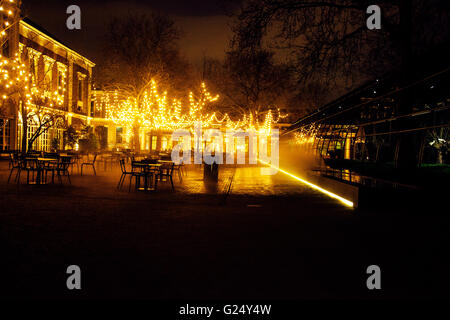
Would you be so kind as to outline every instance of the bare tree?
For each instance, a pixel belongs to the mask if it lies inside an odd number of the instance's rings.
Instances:
[[[417,56],[426,52],[439,43],[450,39],[450,6],[447,0],[389,0],[381,0],[376,2],[382,9],[382,30],[369,30],[366,25],[366,9],[374,2],[366,0],[326,0],[322,1],[308,0],[303,1],[293,0],[243,0],[240,12],[236,15],[235,34],[232,45],[239,50],[266,45],[278,50],[288,58],[296,73],[299,83],[304,86],[312,82],[327,89],[332,94],[330,98],[336,98],[336,93],[343,89],[347,91],[364,81],[383,75],[388,71],[400,71],[397,86],[404,87],[410,82],[414,70],[412,63]],[[417,166],[417,160],[414,153],[414,137],[405,134],[398,137],[399,151],[396,163],[397,167],[407,169]],[[413,105],[407,92],[403,91],[398,97],[396,114],[406,114],[411,112]],[[398,121],[398,128],[407,127],[406,122]],[[438,27],[439,36],[431,35]]]
[[[293,90],[293,84],[289,67],[281,63],[276,63],[273,52],[262,49],[249,48],[239,51],[236,50],[228,52],[224,61],[210,60],[205,61],[205,70],[204,75],[207,80],[215,86],[214,90],[220,93],[222,97],[222,109],[227,112],[238,117],[251,114],[255,118],[263,115],[271,108],[286,107],[291,101]]]
[[[235,48],[246,48],[254,46],[268,45],[283,52],[290,60],[296,71],[300,82],[304,83],[311,81],[329,86],[335,84],[351,87],[362,80],[385,73],[389,69],[409,63],[413,53],[425,49],[449,36],[449,1],[437,0],[428,1],[418,0],[409,0],[391,1],[381,0],[376,2],[382,9],[382,30],[370,30],[366,27],[367,9],[374,2],[363,0],[330,0],[320,1],[308,0],[304,1],[290,0],[245,0],[236,18],[234,44]],[[438,36],[430,35],[431,31],[439,25],[435,22],[440,21]],[[413,25],[412,21],[419,22]]]
[[[99,66],[96,74],[97,82],[106,92],[117,92],[119,99],[133,99],[138,107],[142,104],[145,93],[152,87],[152,81],[156,81],[159,87],[166,91],[170,90],[172,95],[176,95],[188,87],[188,80],[189,64],[182,58],[177,46],[177,42],[181,35],[180,31],[168,16],[158,13],[147,15],[131,14],[124,18],[116,18],[111,21],[105,37],[104,50],[105,54],[103,62]],[[134,148],[139,150],[139,124],[134,125]]]

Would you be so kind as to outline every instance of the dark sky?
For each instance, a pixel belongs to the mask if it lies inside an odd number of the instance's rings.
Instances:
[[[67,45],[77,51],[85,55],[95,62],[100,58],[101,38],[106,29],[107,22],[114,16],[126,15],[129,11],[134,12],[147,12],[154,10],[165,12],[172,17],[185,35],[180,41],[180,46],[184,55],[194,63],[198,63],[204,55],[215,57],[222,57],[228,45],[230,34],[228,23],[229,19],[224,13],[223,5],[220,0],[144,0],[138,1],[108,0],[23,0],[24,13],[32,20],[42,26]],[[66,28],[66,20],[68,16],[65,9],[72,4],[80,6],[82,14],[82,30],[75,30],[71,31]]]

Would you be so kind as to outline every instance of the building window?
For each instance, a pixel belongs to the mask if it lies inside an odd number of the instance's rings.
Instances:
[[[80,79],[78,81],[78,101],[83,101],[83,81],[84,80]]]
[[[116,130],[116,143],[119,144],[123,143],[123,128],[121,127],[117,127]]]
[[[161,150],[166,151],[168,148],[168,141],[167,137],[162,137],[161,144]]]
[[[43,57],[44,63],[44,78],[43,76],[44,82],[44,91],[51,92],[52,92],[57,88],[53,88],[53,77],[54,79],[53,72],[53,68],[55,64],[55,60],[52,58],[48,56],[44,55]]]
[[[78,100],[79,102],[83,102],[84,101],[85,93],[85,81],[87,77],[87,76],[79,72],[78,73]]]
[[[46,62],[45,64],[45,68],[44,73],[45,71],[44,78],[44,86],[45,84],[44,90],[48,91],[52,91],[52,66],[51,64]]]
[[[90,113],[91,117],[95,117],[95,111],[94,113],[95,109],[95,105],[94,101],[91,101],[91,105],[90,110],[91,108]]]
[[[38,68],[37,67],[37,58],[36,60],[33,56],[30,60],[30,72],[32,76],[33,79],[32,80],[34,84],[37,84],[37,72]]]
[[[158,140],[157,136],[152,136],[152,141],[151,150],[157,150],[157,138]]]
[[[62,95],[64,92],[65,86],[64,79],[64,75],[62,70],[58,70],[57,87],[58,85],[58,93]]]
[[[57,62],[57,80],[56,82],[58,94],[62,96],[63,95],[65,94],[66,88],[66,78],[67,66],[60,62]]]

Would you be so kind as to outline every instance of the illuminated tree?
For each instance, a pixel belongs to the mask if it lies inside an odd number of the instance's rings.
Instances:
[[[9,50],[9,42],[8,31],[11,27],[15,26],[16,22],[19,21],[20,9],[20,1],[8,0],[0,0],[0,54],[4,52],[7,53]],[[10,109],[9,111],[3,102],[0,106],[0,118],[2,118],[0,123],[1,125],[0,131],[5,132],[8,121],[10,121],[6,119],[10,116]],[[6,136],[2,134],[4,140],[2,144],[4,147],[6,143],[5,139]]]
[[[1,25],[0,34],[2,41],[2,50],[7,56],[0,56],[0,94],[2,98],[1,104],[3,112],[8,112],[12,110],[18,110],[22,126],[21,148],[23,152],[31,150],[34,142],[51,128],[55,126],[64,124],[64,115],[57,108],[63,106],[65,97],[65,70],[61,71],[61,84],[52,80],[52,74],[57,62],[53,61],[45,61],[45,70],[38,72],[38,58],[34,52],[17,52],[10,58],[11,50],[8,43],[11,38],[10,30],[20,21],[20,9],[21,1],[6,0],[0,2],[0,17]],[[29,131],[29,126],[33,126],[34,131]]]
[[[271,110],[267,110],[261,120],[250,113],[235,121],[226,113],[219,112],[214,104],[219,100],[219,95],[213,95],[209,92],[205,83],[201,83],[200,88],[195,91],[191,91],[187,100],[188,104],[183,106],[181,100],[173,99],[168,98],[167,93],[160,94],[158,90],[156,82],[152,81],[151,89],[145,92],[143,96],[142,102],[138,104],[134,99],[119,96],[118,92],[107,92],[102,95],[102,102],[106,107],[106,116],[117,124],[126,128],[126,136],[128,141],[131,140],[133,148],[138,151],[139,141],[136,137],[140,137],[138,133],[141,129],[149,131],[172,131],[178,129],[194,130],[195,125],[200,123],[203,128],[210,128],[214,126],[218,126],[228,130],[243,130],[252,129],[261,132],[269,133],[274,124],[283,118],[278,109],[278,114],[274,116]]]
[[[181,58],[177,44],[180,32],[173,21],[168,16],[158,13],[147,15],[138,14],[113,19],[109,25],[104,44],[105,53],[103,61],[99,64],[96,76],[98,85],[109,94],[110,104],[115,108],[109,112],[117,122],[133,128],[132,145],[138,151],[140,146],[139,129],[144,126],[157,126],[166,116],[159,111],[159,121],[155,113],[155,105],[159,110],[168,109],[179,104],[173,100],[164,100],[165,94],[154,93],[156,80],[163,92],[169,90],[173,93],[181,92],[188,84],[188,63]],[[149,123],[150,119],[155,120],[153,124]]]
[[[150,88],[142,93],[142,95],[139,99],[120,95],[119,91],[107,92],[103,97],[106,108],[106,116],[117,124],[126,128],[128,140],[131,140],[132,147],[136,150],[140,150],[140,142],[139,138],[141,129],[153,130],[168,129],[174,129],[178,127],[180,123],[184,120],[181,116],[181,101],[172,98],[170,103],[166,91],[162,94],[159,93],[156,82],[152,79]]]
[[[55,61],[47,63],[46,69],[41,75],[29,65],[29,61],[22,61],[17,53],[14,59],[4,58],[0,58],[0,92],[2,96],[2,105],[14,105],[19,112],[22,128],[22,135],[21,139],[22,151],[25,152],[32,149],[33,144],[39,136],[49,131],[49,129],[58,125],[63,125],[64,121],[64,115],[61,109],[63,107],[65,96],[65,80],[66,76],[65,71],[61,73],[62,78],[61,83],[54,87],[54,82],[49,79],[48,75],[53,72],[56,63]],[[28,136],[30,126],[33,126],[35,130]]]
[[[0,0],[0,36],[2,49],[8,39],[8,35],[7,31],[13,27],[20,19],[20,12],[21,0]]]
[[[448,154],[450,145],[450,130],[447,126],[442,128],[434,129],[430,130],[428,134],[429,145],[436,149],[438,154],[438,164],[443,164],[447,154]]]

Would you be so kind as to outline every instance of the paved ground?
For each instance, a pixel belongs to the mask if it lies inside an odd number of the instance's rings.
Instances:
[[[7,166],[0,164],[0,297],[63,298],[126,298],[277,299],[450,297],[447,252],[449,221],[445,211],[399,204],[395,207],[368,211],[351,210],[281,174],[271,177],[260,176],[258,168],[241,168],[236,170],[232,192],[225,202],[224,191],[235,169],[222,170],[218,186],[205,186],[199,168],[192,168],[181,184],[176,180],[176,191],[172,192],[167,184],[154,193],[128,192],[126,187],[120,191],[115,189],[119,176],[119,171],[99,171],[99,176],[72,176],[72,184],[39,186],[7,185]],[[67,265],[80,265],[83,276],[83,291],[70,293],[65,287]],[[382,270],[382,292],[370,292],[365,288],[367,266],[378,263]]]

